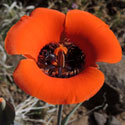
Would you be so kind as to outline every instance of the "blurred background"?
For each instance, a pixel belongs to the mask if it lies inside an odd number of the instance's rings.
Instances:
[[[78,9],[87,11],[95,15],[100,18],[106,23],[108,24],[115,34],[119,41],[122,48],[123,54],[122,61],[116,64],[106,64],[100,63],[100,70],[104,72],[105,76],[105,83],[101,90],[91,99],[83,103],[80,107],[74,114],[69,121],[69,125],[125,125],[125,0],[0,0],[0,97],[3,97],[14,105],[16,112],[15,125],[56,125],[57,110],[57,106],[51,105],[34,98],[27,95],[16,86],[13,80],[12,75],[13,72],[20,59],[23,57],[19,56],[12,56],[8,55],[5,51],[4,45],[4,41],[6,34],[10,27],[14,24],[25,14],[29,15],[29,14],[34,8],[41,7],[49,8],[58,10],[64,13],[68,13],[66,12],[73,9]],[[64,118],[75,105],[65,105],[63,113]]]

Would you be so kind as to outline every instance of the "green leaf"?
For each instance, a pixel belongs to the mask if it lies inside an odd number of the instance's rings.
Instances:
[[[73,109],[64,119],[63,121],[62,119],[62,124],[60,125],[67,125],[70,118],[75,111],[79,108],[82,103],[80,103],[76,105]]]

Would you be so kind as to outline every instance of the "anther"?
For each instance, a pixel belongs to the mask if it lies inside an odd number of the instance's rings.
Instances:
[[[43,72],[52,77],[63,78],[68,78],[76,75],[82,71],[84,67],[85,63],[85,56],[83,52],[76,46],[70,42],[67,42],[63,43],[51,43],[42,48],[40,52],[38,57],[38,61],[37,63],[39,67],[40,68],[41,68]]]

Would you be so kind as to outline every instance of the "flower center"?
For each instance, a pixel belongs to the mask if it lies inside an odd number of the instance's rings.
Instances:
[[[52,77],[63,78],[68,78],[76,75],[81,72],[84,68],[85,64],[85,55],[80,48],[73,44],[74,43],[68,42],[64,42],[66,43],[51,43],[47,45],[42,48],[39,54],[38,59],[37,65],[43,70],[43,72]]]

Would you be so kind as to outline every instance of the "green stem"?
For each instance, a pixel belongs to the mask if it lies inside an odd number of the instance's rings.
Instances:
[[[61,125],[67,125],[70,118],[75,111],[79,108],[82,103],[80,103],[76,105],[73,109],[64,119],[65,120],[63,120]]]
[[[58,112],[58,114],[57,125],[61,125],[62,115],[63,105],[59,105]]]

